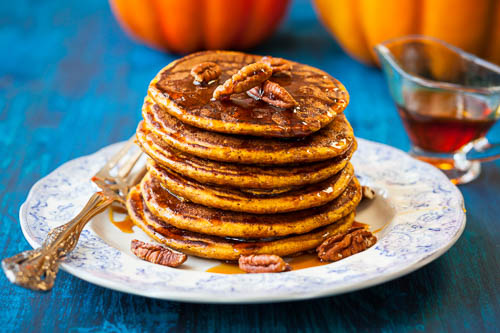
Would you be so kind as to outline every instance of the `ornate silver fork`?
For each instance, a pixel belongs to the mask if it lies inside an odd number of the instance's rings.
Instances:
[[[135,185],[144,174],[145,168],[137,172],[130,173],[143,153],[138,148],[130,154],[134,147],[134,136],[127,141],[122,149],[109,160],[91,179],[100,187],[102,191],[94,193],[80,213],[67,223],[55,228],[50,231],[41,247],[33,250],[25,251],[14,256],[2,260],[2,267],[6,275],[11,282],[28,289],[46,291],[53,287],[61,259],[75,248],[84,226],[96,215],[104,210],[112,203],[116,201],[123,205],[129,190],[131,186]],[[116,175],[112,175],[112,171],[117,169]],[[125,159],[126,154],[131,156]],[[123,162],[119,163],[123,158]]]

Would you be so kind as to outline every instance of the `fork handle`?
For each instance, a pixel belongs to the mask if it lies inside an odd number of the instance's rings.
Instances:
[[[13,283],[28,289],[43,291],[50,290],[53,286],[59,267],[60,260],[67,254],[75,248],[81,233],[85,225],[89,222],[91,218],[101,212],[115,200],[102,194],[102,192],[98,192],[93,194],[81,212],[74,218],[67,223],[55,228],[50,231],[41,247],[36,249],[22,252],[12,257],[6,258],[2,261],[2,267],[8,279]]]

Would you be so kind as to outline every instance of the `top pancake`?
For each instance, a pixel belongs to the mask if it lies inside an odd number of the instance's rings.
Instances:
[[[299,137],[309,135],[330,123],[348,105],[349,97],[344,85],[326,73],[313,67],[290,61],[292,66],[291,77],[271,77],[270,80],[279,84],[287,90],[298,102],[298,106],[292,109],[282,109],[271,106],[261,101],[257,101],[243,93],[232,95],[229,101],[211,101],[213,92],[217,86],[223,83],[244,66],[258,61],[263,57],[238,52],[218,51],[206,51],[189,55],[173,62],[161,70],[151,82],[147,93],[169,114],[190,125],[216,132],[267,137]],[[221,75],[216,82],[206,86],[194,84],[190,71],[196,65],[208,61],[217,63],[221,69]]]

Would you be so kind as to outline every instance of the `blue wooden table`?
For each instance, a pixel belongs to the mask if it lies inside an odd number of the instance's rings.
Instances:
[[[304,331],[467,331],[485,332],[499,330],[500,308],[499,228],[500,218],[500,162],[485,164],[480,179],[461,187],[467,206],[467,227],[462,237],[451,250],[434,262],[412,274],[376,287],[340,296],[309,301],[263,305],[202,305],[160,301],[125,294],[97,287],[61,271],[54,289],[47,293],[30,292],[10,284],[4,276],[0,276],[0,331],[13,332],[37,331],[116,332],[177,331],[181,332]],[[113,18],[106,2],[101,0],[69,1],[2,1],[0,5],[0,195],[0,257],[10,256],[28,248],[18,223],[18,210],[33,183],[67,160],[91,153],[104,146],[129,137],[140,118],[140,108],[148,83],[157,71],[176,57],[158,52],[136,44],[125,37]],[[287,19],[273,38],[251,52],[279,56],[313,65],[331,73],[346,85],[351,95],[351,103],[346,112],[358,136],[406,149],[409,143],[393,105],[381,72],[353,61],[343,53],[317,21],[308,1],[295,1]]]

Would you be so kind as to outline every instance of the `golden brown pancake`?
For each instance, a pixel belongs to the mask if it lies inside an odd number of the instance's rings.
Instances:
[[[335,199],[322,206],[290,213],[274,214],[255,214],[227,211],[208,207],[180,199],[162,187],[159,180],[147,174],[142,181],[140,189],[146,205],[151,212],[169,224],[181,229],[207,234],[225,237],[256,238],[278,237],[293,234],[302,234],[312,230],[335,222],[353,211],[361,200],[361,192],[359,183],[355,177],[344,192]]]
[[[147,128],[159,136],[169,145],[183,152],[202,158],[226,162],[248,164],[285,164],[311,162],[326,160],[345,154],[352,146],[355,139],[350,125],[343,114],[338,115],[332,122],[320,131],[301,139],[267,139],[244,136],[239,136],[210,132],[183,123],[163,110],[147,96],[143,106],[143,116]]]
[[[313,67],[290,61],[292,68],[290,77],[271,77],[270,80],[279,84],[287,90],[299,104],[294,109],[279,109],[260,101],[255,100],[244,93],[232,95],[229,101],[211,101],[214,89],[244,66],[258,61],[263,57],[238,52],[218,51],[206,51],[189,55],[173,62],[161,70],[149,85],[148,93],[164,110],[184,123],[215,132],[266,137],[296,137],[309,135],[330,123],[348,105],[349,97],[344,86],[328,74]],[[208,85],[195,85],[189,71],[195,66],[206,61],[215,62],[220,66],[222,72],[218,82]]]
[[[159,179],[162,185],[172,193],[178,196],[196,203],[215,208],[258,214],[269,214],[289,212],[315,207],[325,204],[339,196],[345,189],[351,181],[354,176],[354,170],[350,163],[341,171],[333,176],[319,183],[308,185],[298,189],[275,195],[267,196],[258,196],[235,189],[230,189],[225,187],[205,185],[177,174],[166,168],[162,167],[149,159],[148,162],[148,169],[152,176]]]
[[[246,165],[213,161],[193,156],[179,151],[165,143],[158,135],[148,130],[142,121],[137,130],[136,135],[138,143],[145,152],[158,163],[169,168],[178,173],[199,182],[233,187],[253,189],[249,192],[258,193],[257,189],[262,189],[261,194],[271,191],[276,194],[283,188],[291,188],[319,182],[332,176],[344,168],[350,159],[356,148],[355,140],[350,149],[344,154],[329,160],[306,164],[281,166],[266,166]]]
[[[225,260],[237,260],[241,255],[260,254],[273,254],[281,256],[286,256],[310,250],[316,248],[327,238],[348,229],[352,225],[354,218],[354,212],[330,225],[317,229],[305,234],[273,239],[262,239],[253,241],[241,239],[217,237],[201,234],[179,229],[165,222],[151,213],[144,203],[138,185],[129,192],[127,200],[127,209],[133,222],[155,240],[165,245],[188,254],[201,257]]]

